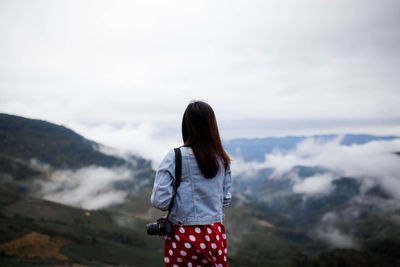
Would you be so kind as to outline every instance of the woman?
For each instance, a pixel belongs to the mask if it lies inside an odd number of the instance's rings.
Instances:
[[[184,144],[181,148],[182,158],[182,172],[181,183],[177,191],[176,198],[170,214],[170,220],[173,224],[174,235],[165,237],[164,252],[164,261],[167,267],[188,266],[192,267],[201,266],[212,266],[223,267],[227,266],[227,246],[225,229],[223,223],[223,207],[228,206],[231,200],[231,195],[229,191],[231,184],[230,159],[222,146],[215,116],[213,110],[206,102],[196,101],[189,104],[184,113],[182,123],[182,135]],[[173,182],[175,174],[175,155],[172,148],[162,161],[157,171],[151,198],[151,202],[153,206],[164,211],[168,210],[173,193]]]

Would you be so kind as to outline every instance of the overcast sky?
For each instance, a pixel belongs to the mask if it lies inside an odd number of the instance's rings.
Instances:
[[[193,99],[205,100],[212,105],[223,128],[222,135],[227,138],[243,136],[264,136],[295,133],[314,133],[325,127],[327,132],[350,131],[391,134],[400,134],[400,72],[400,1],[339,0],[331,1],[214,1],[133,1],[81,1],[37,1],[0,0],[0,112],[8,113],[43,119],[68,126],[101,141],[93,128],[118,127],[138,127],[142,125],[162,125],[176,134],[184,108]]]

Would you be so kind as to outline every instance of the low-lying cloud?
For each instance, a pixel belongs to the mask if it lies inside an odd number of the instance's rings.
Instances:
[[[293,186],[293,192],[296,193],[302,193],[307,195],[322,194],[327,194],[331,193],[334,189],[334,187],[332,183],[331,183],[334,179],[333,175],[329,173],[325,173],[327,174],[316,175],[312,176],[300,181]]]
[[[265,154],[265,162],[249,162],[247,163],[240,159],[235,160],[232,167],[234,175],[238,175],[242,180],[242,177],[255,178],[260,170],[270,168],[274,170],[269,178],[274,179],[291,178],[295,183],[293,189],[297,192],[306,194],[325,193],[331,192],[329,184],[334,180],[345,176],[355,178],[360,180],[362,184],[362,190],[365,191],[376,185],[380,185],[393,197],[400,199],[400,157],[393,152],[400,151],[400,140],[396,139],[387,141],[373,141],[360,145],[356,144],[349,146],[345,146],[340,144],[342,136],[331,141],[325,142],[316,139],[310,138],[298,144],[295,150],[287,152],[275,151],[270,154]],[[298,179],[297,175],[288,176],[295,166],[300,166],[313,167],[318,166],[330,170],[329,174],[319,175],[302,179]]]
[[[287,172],[296,165],[309,166],[321,166],[337,173],[336,177],[331,180],[345,176],[360,179],[363,185],[364,190],[368,190],[371,186],[379,184],[395,198],[400,199],[400,157],[393,152],[400,151],[400,140],[382,141],[375,141],[360,145],[344,146],[340,144],[341,139],[339,138],[331,142],[323,143],[313,139],[309,139],[299,144],[294,152],[286,155],[278,152],[266,156],[266,166],[275,168],[273,176],[278,177],[283,173]],[[320,179],[313,179],[313,181],[309,181],[309,186],[315,185],[316,188],[321,181]],[[326,189],[322,186],[322,190]],[[366,183],[363,183],[364,179]]]
[[[179,130],[161,127],[157,126],[153,123],[149,122],[135,125],[131,124],[124,124],[119,126],[115,126],[108,124],[90,125],[73,123],[75,124],[68,125],[81,134],[95,141],[116,149],[121,152],[119,156],[123,156],[121,153],[135,154],[148,159],[152,160],[153,169],[157,167],[159,163],[169,150],[180,145],[181,141],[180,139]],[[109,153],[111,151],[105,151],[103,147],[102,153],[103,152]]]
[[[271,182],[289,178],[292,184],[291,193],[304,195],[303,201],[312,201],[316,197],[329,196],[336,188],[334,181],[344,177],[350,177],[356,179],[360,184],[359,193],[350,198],[345,209],[330,211],[322,215],[321,219],[309,232],[312,236],[325,241],[333,247],[356,248],[360,246],[360,241],[356,239],[353,230],[354,222],[367,213],[380,214],[386,218],[398,224],[399,220],[395,212],[400,206],[400,156],[394,152],[400,152],[400,140],[396,139],[388,141],[374,141],[363,144],[357,144],[346,146],[340,144],[342,136],[330,141],[326,141],[310,138],[298,144],[294,150],[283,152],[277,150],[265,156],[265,162],[246,162],[239,158],[234,160],[232,168],[233,178],[241,182],[252,184],[257,183],[257,178],[262,182],[267,181]],[[311,172],[309,177],[300,177],[297,166],[317,167],[322,171]],[[367,193],[374,188],[381,191],[389,197],[373,196]],[[266,169],[271,170],[266,173]]]
[[[128,169],[120,167],[112,168],[107,168],[96,166],[90,166],[75,170],[60,170],[53,172],[47,180],[37,180],[41,188],[38,193],[42,198],[68,205],[89,209],[98,209],[112,205],[122,203],[127,195],[127,192],[114,189],[112,184],[119,181],[123,181],[134,178],[132,171]]]
[[[348,214],[350,212],[345,210],[344,213],[347,213],[349,216],[345,218],[341,214],[331,211],[326,213],[321,219],[320,223],[315,230],[312,230],[312,234],[316,237],[320,239],[325,241],[334,247],[349,248],[355,248],[359,247],[359,242],[353,237],[351,233],[346,233],[337,227],[341,222],[342,224],[344,219],[347,222],[353,219],[359,215],[356,209],[351,208],[352,212],[351,214]]]
[[[334,247],[347,248],[357,248],[360,246],[359,245],[351,236],[344,233],[338,229],[334,227],[327,227],[329,228],[325,228],[322,230],[318,230],[316,236],[318,238],[325,241],[330,244]]]

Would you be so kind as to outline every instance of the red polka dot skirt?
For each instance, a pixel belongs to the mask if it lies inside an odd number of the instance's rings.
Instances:
[[[181,226],[175,225],[173,226],[174,234],[165,238],[164,252],[164,260],[166,267],[206,267],[210,266],[217,267],[227,267],[227,246],[225,229],[223,223],[213,223],[215,224],[207,225]]]

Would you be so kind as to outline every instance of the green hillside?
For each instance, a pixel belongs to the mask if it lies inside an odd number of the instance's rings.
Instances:
[[[130,224],[125,226],[118,225],[118,217],[125,216],[117,212],[101,210],[87,210],[71,207],[48,201],[32,198],[25,198],[0,190],[0,266],[53,266],[57,264],[78,263],[91,266],[115,265],[136,266],[162,266],[162,253],[161,240],[146,236],[144,229],[145,222],[140,218],[130,217]],[[23,250],[29,250],[29,244],[22,245],[22,249],[15,253],[11,253],[3,248],[5,243],[24,237],[33,232],[55,238],[64,238],[68,242],[58,251],[68,259],[54,259],[51,255],[47,258],[23,258]],[[36,248],[36,253],[45,256],[47,247],[43,246],[42,248]]]
[[[0,266],[30,266],[34,265],[47,266],[62,265],[75,263],[91,266],[113,265],[134,266],[162,266],[163,238],[155,236],[147,236],[145,229],[146,224],[161,215],[161,212],[148,213],[149,208],[148,199],[149,191],[128,200],[125,204],[108,209],[96,210],[87,210],[68,206],[45,200],[19,196],[0,189]],[[290,266],[290,259],[296,252],[304,247],[322,246],[314,242],[304,235],[288,228],[274,227],[270,228],[267,220],[271,219],[278,224],[283,218],[273,216],[269,217],[261,210],[250,204],[243,207],[237,203],[227,210],[227,217],[225,221],[229,240],[228,247],[230,251],[229,260],[230,266],[275,266]],[[59,253],[68,258],[63,260],[51,258],[24,258],[22,252],[10,254],[2,248],[8,242],[19,239],[34,232],[54,238],[63,238],[68,242],[60,248]],[[46,253],[39,249],[38,253]]]
[[[97,210],[86,210],[39,199],[23,197],[0,190],[0,266],[70,266],[74,264],[81,266],[162,266],[162,251],[163,238],[145,235],[145,224],[160,214],[140,213],[140,209],[129,213],[117,209]],[[325,246],[290,228],[276,226],[286,223],[284,218],[270,214],[255,204],[250,202],[245,205],[234,203],[232,207],[227,209],[227,217],[224,223],[227,227],[229,256],[229,266],[283,266],[351,266],[398,266],[397,252],[400,247],[399,241],[389,239],[371,242],[365,251],[346,249],[326,250]],[[34,248],[26,237],[34,234],[49,238],[45,242]],[[57,258],[49,252],[51,246],[59,239],[64,241],[56,252],[65,258]],[[133,206],[145,204],[146,194],[135,199]],[[14,244],[14,250],[10,249],[10,242],[19,240],[18,246]],[[31,259],[25,255],[30,255],[37,255]]]
[[[100,145],[89,140],[69,129],[65,127],[40,120],[29,119],[17,116],[5,114],[0,114],[0,155],[5,155],[26,160],[34,158],[58,168],[77,168],[90,165],[108,166],[121,165],[125,163],[123,159],[103,154],[95,149]]]

